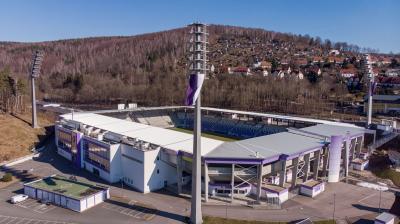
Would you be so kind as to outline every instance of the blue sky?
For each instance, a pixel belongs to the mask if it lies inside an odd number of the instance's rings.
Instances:
[[[364,47],[376,48],[383,52],[389,52],[400,53],[400,0],[267,0],[203,0],[198,7],[195,1],[187,0],[166,0],[162,1],[150,0],[143,1],[125,0],[14,0],[1,0],[0,5],[0,41],[10,41],[31,42],[84,37],[100,36],[133,35],[170,29],[184,26],[194,21],[200,21],[209,23],[261,28],[270,30],[315,36],[319,36],[323,39],[329,38],[333,41],[344,41]]]

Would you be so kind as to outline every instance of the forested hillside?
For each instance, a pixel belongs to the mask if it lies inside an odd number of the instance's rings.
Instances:
[[[209,27],[210,37],[210,64],[214,68],[205,83],[203,105],[250,110],[269,111],[306,114],[332,111],[335,102],[330,99],[346,99],[348,91],[362,91],[362,73],[360,47],[344,43],[336,43],[318,38],[273,32],[257,29],[213,25]],[[187,28],[182,28],[161,32],[128,37],[105,37],[65,40],[37,43],[0,43],[0,70],[11,76],[27,79],[33,51],[38,48],[45,52],[45,58],[42,69],[42,74],[38,81],[39,96],[50,101],[98,104],[122,102],[136,102],[140,105],[183,105],[186,85]],[[349,89],[348,83],[337,76],[342,68],[354,69],[358,78],[356,85]],[[228,71],[235,67],[244,67],[251,70],[252,75],[236,75]],[[336,61],[329,61],[331,49],[337,49],[341,52],[334,57],[342,59],[342,64],[338,65]],[[262,69],[253,65],[262,61],[270,65]],[[304,79],[290,75],[294,71],[304,73]],[[289,75],[280,77],[272,75],[284,70]],[[323,72],[317,72],[319,68]]]

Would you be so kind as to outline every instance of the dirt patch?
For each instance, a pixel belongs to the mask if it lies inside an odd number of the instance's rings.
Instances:
[[[31,122],[31,115],[29,111],[27,113],[15,115],[5,114],[0,114],[0,162],[11,160],[29,154],[31,148],[41,140],[48,134],[50,133],[51,127],[55,120],[55,116],[51,114],[47,113],[38,113],[38,119],[40,128],[34,129],[30,126]]]

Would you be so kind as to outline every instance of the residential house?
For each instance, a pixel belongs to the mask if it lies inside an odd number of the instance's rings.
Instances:
[[[343,64],[344,60],[345,60],[344,57],[330,56],[328,58],[328,62],[331,63],[335,63],[341,65],[339,64]]]
[[[305,66],[309,63],[308,62],[307,58],[299,58],[296,60],[296,64],[299,66]]]
[[[324,60],[323,58],[319,56],[315,56],[314,58],[313,56],[312,62],[315,64],[321,62],[325,61]]]
[[[236,67],[234,68],[228,67],[228,73],[230,74],[243,75],[247,75],[245,76],[251,75],[251,71],[250,68],[246,67]]]
[[[272,66],[272,63],[267,61],[262,61],[260,66],[261,66],[262,69],[267,70],[265,69],[271,70]]]
[[[335,56],[340,54],[340,51],[335,49],[333,49],[328,53],[331,55],[335,55]]]
[[[400,69],[388,69],[385,73],[386,76],[391,77],[396,77],[400,76]]]
[[[351,78],[356,76],[357,70],[354,68],[342,68],[340,71],[340,76],[344,78]]]

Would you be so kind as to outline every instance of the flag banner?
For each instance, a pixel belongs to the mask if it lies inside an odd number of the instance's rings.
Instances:
[[[373,82],[370,82],[370,88],[369,86],[370,95],[373,96],[374,95],[376,91],[377,84],[374,80]]]
[[[190,74],[189,79],[188,87],[186,93],[186,99],[185,104],[188,106],[193,106],[195,103],[199,95],[204,81],[205,75],[206,74]]]
[[[377,82],[374,81],[372,84],[372,89],[371,87],[372,91],[371,95],[375,95],[376,92]]]

